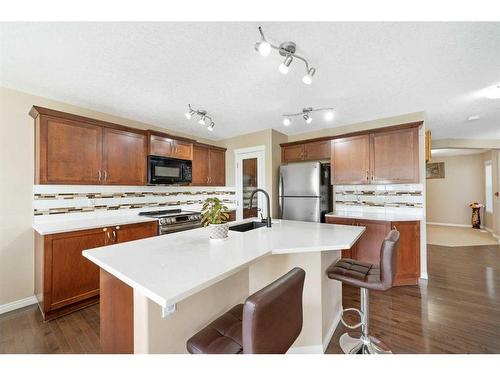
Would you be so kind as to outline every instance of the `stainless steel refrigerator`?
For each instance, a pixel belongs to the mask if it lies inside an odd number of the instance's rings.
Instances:
[[[332,188],[330,182],[330,165],[317,162],[305,162],[301,163],[293,163],[286,165],[280,166],[279,177],[279,210],[280,218],[288,220],[292,220],[314,222],[324,222],[325,214],[331,211],[331,205]]]

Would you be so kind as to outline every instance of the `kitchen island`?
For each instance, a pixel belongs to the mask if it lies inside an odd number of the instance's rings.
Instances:
[[[82,255],[100,267],[101,305],[101,345],[104,352],[113,353],[186,353],[185,344],[189,337],[235,304],[242,303],[247,296],[270,283],[297,265],[306,271],[304,290],[304,322],[302,332],[289,352],[320,353],[324,351],[340,319],[341,303],[341,283],[327,279],[325,269],[340,256],[340,250],[351,248],[364,231],[363,227],[275,220],[271,228],[263,227],[244,232],[230,231],[227,240],[209,240],[207,230],[203,228],[83,251]]]

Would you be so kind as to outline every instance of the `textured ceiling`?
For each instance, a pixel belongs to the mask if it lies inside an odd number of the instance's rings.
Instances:
[[[0,85],[85,107],[208,138],[219,139],[269,128],[292,134],[418,111],[425,111],[434,138],[500,138],[500,101],[480,98],[479,91],[500,81],[500,23],[285,23],[262,23],[266,37],[275,42],[290,40],[297,42],[299,52],[306,56],[317,70],[313,85],[307,86],[300,81],[304,71],[302,63],[294,60],[288,75],[282,76],[276,69],[282,59],[276,52],[265,58],[254,51],[253,45],[260,38],[255,23],[0,23]],[[326,123],[318,114],[309,126],[298,118],[289,128],[281,124],[282,112],[298,111],[307,106],[331,106],[335,108],[335,120]],[[183,115],[189,103],[209,111],[217,125],[211,134],[194,120],[188,121]],[[470,115],[479,115],[480,119],[472,122],[466,121]]]

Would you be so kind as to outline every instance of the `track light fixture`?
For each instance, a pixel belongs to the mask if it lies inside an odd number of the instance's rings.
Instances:
[[[289,70],[290,65],[295,57],[300,60],[305,64],[306,72],[302,79],[303,83],[309,85],[312,83],[314,74],[316,73],[316,68],[310,67],[308,62],[305,58],[301,56],[296,54],[296,44],[291,41],[281,43],[279,46],[271,44],[265,37],[261,28],[260,25],[258,29],[261,36],[261,40],[255,44],[255,50],[263,56],[268,56],[273,48],[278,51],[280,55],[286,57],[283,63],[279,65],[278,70],[283,74],[287,74]]]
[[[326,121],[332,121],[334,116],[333,108],[326,107],[322,108],[307,107],[302,109],[302,112],[294,113],[283,114],[284,117],[283,122],[284,126],[288,126],[292,123],[290,117],[302,116],[302,117],[308,125],[313,121],[311,114],[313,112],[325,111],[325,115],[324,117]]]
[[[201,116],[198,122],[198,123],[203,126],[207,125],[207,129],[212,132],[215,125],[215,124],[211,116],[208,115],[207,111],[203,110],[201,110],[193,109],[190,104],[188,104],[189,110],[189,111],[185,113],[185,115],[187,119],[191,119],[193,115]],[[208,121],[208,126],[207,123],[207,119]]]

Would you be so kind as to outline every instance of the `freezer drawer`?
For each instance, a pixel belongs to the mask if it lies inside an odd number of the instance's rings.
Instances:
[[[321,199],[317,197],[304,198],[300,197],[280,197],[280,208],[281,218],[287,220],[291,220],[313,222],[320,222],[321,218]]]

